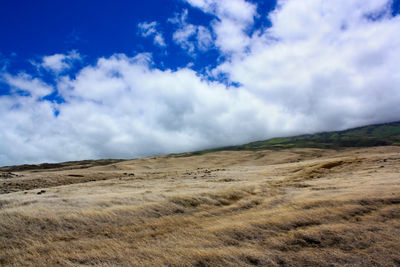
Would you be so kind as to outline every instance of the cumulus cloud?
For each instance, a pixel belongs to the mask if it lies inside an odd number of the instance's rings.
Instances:
[[[178,29],[173,33],[173,38],[174,42],[189,53],[194,55],[196,49],[203,52],[208,50],[212,45],[213,38],[210,31],[206,27],[199,25],[194,25],[187,22],[188,10],[184,10],[181,15],[176,15],[173,19],[169,19],[169,22],[178,25]]]
[[[132,58],[121,55],[115,55],[109,58],[100,58],[95,66],[89,66],[81,70],[74,79],[66,76],[56,85],[65,102],[56,104],[46,101],[37,101],[31,96],[14,95],[0,98],[2,119],[0,126],[7,131],[2,131],[1,142],[1,164],[82,159],[86,158],[131,157],[190,150],[230,144],[250,139],[255,140],[263,137],[269,126],[263,122],[265,117],[276,112],[274,108],[265,107],[256,97],[241,89],[235,88],[228,90],[224,85],[202,79],[192,70],[164,71],[150,68],[143,55]],[[58,116],[54,115],[53,109],[58,109]],[[243,127],[249,129],[243,132]]]
[[[67,54],[56,54],[49,56],[45,56],[42,58],[42,62],[38,64],[36,63],[33,64],[37,66],[53,72],[57,74],[58,74],[70,68],[75,61],[77,61],[81,60],[81,56],[80,55],[77,51],[73,50]]]
[[[149,37],[153,38],[153,43],[158,46],[162,47],[166,46],[166,44],[163,35],[157,29],[158,25],[159,26],[157,22],[154,21],[149,23],[147,22],[143,22],[138,24],[138,28],[140,35],[147,38]]]
[[[400,105],[396,104],[400,102],[399,75],[393,71],[400,57],[400,39],[396,34],[400,29],[400,17],[390,17],[389,1],[320,1],[308,0],[302,1],[280,1],[277,8],[270,16],[273,25],[262,34],[258,33],[251,36],[248,55],[234,57],[231,61],[223,64],[216,70],[228,74],[232,80],[239,82],[248,90],[260,96],[267,105],[277,105],[285,108],[287,113],[304,117],[305,129],[336,129],[375,122],[395,120],[399,119]],[[371,14],[383,14],[379,20],[371,18]]]
[[[254,16],[256,16],[256,5],[246,1],[241,0],[185,0],[194,7],[198,8],[207,13],[214,15],[219,19],[212,20],[212,28],[217,37],[215,44],[222,52],[229,54],[243,52],[250,43],[250,39],[247,33],[254,23]]]
[[[3,81],[9,85],[12,89],[13,93],[26,95],[30,95],[34,99],[41,98],[50,94],[53,92],[53,88],[37,78],[33,78],[31,75],[24,73],[20,73],[19,75],[13,76],[9,74],[3,74],[1,77]]]
[[[0,80],[12,88],[11,95],[0,97],[0,165],[34,162],[72,160],[91,158],[129,158],[164,153],[177,152],[242,143],[271,137],[329,130],[337,130],[372,123],[399,120],[400,108],[400,74],[396,70],[400,61],[400,17],[390,15],[390,1],[341,0],[337,1],[297,0],[279,1],[276,9],[271,14],[258,14],[269,19],[273,25],[267,29],[258,29],[251,34],[247,30],[253,23],[256,10],[255,5],[244,1],[187,0],[195,7],[217,17],[210,25],[216,37],[214,44],[224,54],[229,52],[230,58],[211,71],[213,76],[224,75],[240,86],[231,87],[202,75],[187,67],[175,71],[157,69],[148,53],[131,57],[121,54],[99,59],[95,65],[86,66],[74,76],[59,75],[54,88],[38,78],[27,74],[14,75],[3,73]],[[43,97],[56,90],[66,102],[54,103]],[[156,24],[149,24],[143,33],[154,37]],[[222,33],[220,27],[229,23],[233,29]]]

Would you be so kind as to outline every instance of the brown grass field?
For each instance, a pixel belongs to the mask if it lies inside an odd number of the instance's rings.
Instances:
[[[393,147],[356,148],[337,151],[320,149],[291,149],[279,151],[243,151],[217,152],[196,156],[189,154],[163,156],[125,161],[91,161],[49,165],[0,168],[0,266],[265,266],[400,266],[400,147]]]

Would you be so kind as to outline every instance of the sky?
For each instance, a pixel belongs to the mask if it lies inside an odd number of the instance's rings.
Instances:
[[[400,0],[265,0],[155,0],[139,1],[117,0],[112,1],[40,0],[1,0],[0,6],[0,166],[19,164],[107,158],[133,158],[170,153],[176,153],[245,143],[275,137],[343,129],[370,124],[400,120],[400,73],[398,69],[400,58]]]

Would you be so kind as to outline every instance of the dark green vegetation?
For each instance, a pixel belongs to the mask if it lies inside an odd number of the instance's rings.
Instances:
[[[326,132],[289,137],[279,138],[274,138],[262,141],[257,141],[242,145],[232,146],[206,150],[190,153],[190,155],[200,155],[211,152],[229,150],[234,151],[251,150],[249,151],[262,150],[279,150],[289,148],[322,148],[337,149],[349,147],[370,147],[377,146],[400,145],[400,122],[391,122],[393,123],[388,123],[372,125],[350,129],[342,131]]]

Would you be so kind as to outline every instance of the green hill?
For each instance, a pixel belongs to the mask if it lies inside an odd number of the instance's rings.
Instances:
[[[257,141],[242,145],[232,146],[213,149],[194,152],[190,154],[199,155],[209,152],[231,150],[235,151],[248,150],[264,150],[268,149],[273,150],[279,150],[289,148],[325,148],[338,149],[348,147],[366,147],[379,146],[396,145],[400,146],[400,122],[391,122],[393,123],[388,123],[372,125],[350,129],[342,131],[326,132],[289,137],[279,138],[274,138],[262,141]]]

